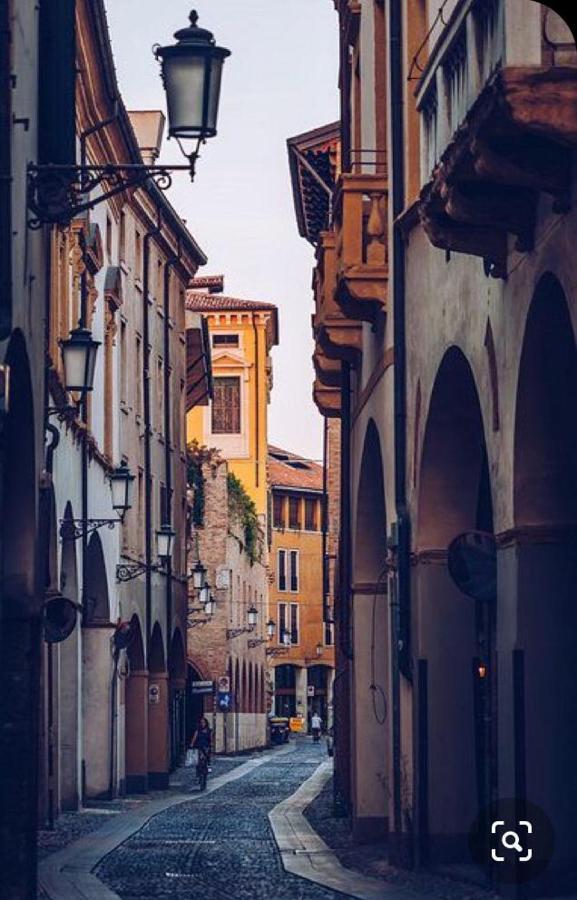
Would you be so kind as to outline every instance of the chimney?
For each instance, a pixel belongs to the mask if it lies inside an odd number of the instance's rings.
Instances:
[[[132,111],[128,113],[143,160],[145,165],[154,165],[159,155],[165,126],[165,117],[162,111],[156,110],[144,110],[142,111]]]

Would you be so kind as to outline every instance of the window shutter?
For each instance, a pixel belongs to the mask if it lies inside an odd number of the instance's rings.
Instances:
[[[39,16],[40,38],[39,121],[38,156],[40,164],[76,165],[76,47],[75,0],[41,0]]]

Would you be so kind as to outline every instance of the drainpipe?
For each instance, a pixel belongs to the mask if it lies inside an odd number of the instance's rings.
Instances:
[[[151,387],[149,302],[148,301],[150,276],[150,241],[161,232],[161,209],[157,208],[157,225],[146,233],[143,240],[143,367],[142,375],[143,385],[144,445],[145,518],[145,595],[146,617],[145,626],[147,663],[150,650],[152,603],[152,475],[151,444],[152,431],[150,387]]]
[[[328,465],[328,419],[325,415],[323,425],[323,487],[322,510],[322,550],[323,608],[323,623],[326,623],[328,619],[328,563],[327,554],[328,524],[328,473],[327,469]]]
[[[389,43],[391,123],[391,179],[393,234],[393,317],[395,354],[394,377],[394,434],[397,574],[392,593],[391,614],[393,782],[393,809],[394,829],[398,850],[402,834],[400,674],[410,678],[410,523],[406,492],[406,347],[405,298],[405,244],[398,219],[405,205],[404,174],[404,95],[401,0],[390,0],[389,13]]]
[[[13,125],[12,119],[11,48],[11,27],[10,4],[3,1],[0,5],[0,208],[2,212],[0,219],[0,341],[8,338],[11,332],[12,322],[12,177],[11,138]]]
[[[341,366],[342,377],[341,398],[341,501],[340,536],[339,558],[340,562],[340,592],[339,643],[345,659],[353,659],[353,653],[351,635],[351,529],[350,525],[351,507],[350,477],[351,461],[351,368],[350,363],[342,361]]]

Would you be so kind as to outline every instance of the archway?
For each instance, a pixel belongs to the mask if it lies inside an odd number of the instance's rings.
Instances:
[[[325,664],[310,665],[307,669],[307,688],[308,702],[307,715],[309,724],[313,714],[316,713],[321,717],[323,724],[323,730],[326,730],[328,718],[328,701],[329,679],[331,668]]]
[[[166,667],[164,641],[160,625],[157,621],[152,630],[148,654],[148,671],[149,675],[148,694],[148,780],[150,789],[167,789],[169,784],[169,697],[168,674]]]
[[[170,725],[170,766],[171,770],[176,767],[186,746],[185,723],[186,671],[186,657],[182,633],[178,627],[174,632],[171,642],[169,656]]]
[[[58,645],[59,653],[59,682],[61,805],[63,810],[74,810],[79,807],[81,795],[81,756],[79,722],[80,718],[80,658],[79,654],[81,625],[78,614],[75,629],[65,641]],[[61,552],[60,589],[64,596],[76,604],[80,604],[77,567],[77,542],[66,538],[65,529]],[[71,504],[67,503],[63,519],[71,522],[74,517]]]
[[[82,636],[83,640],[83,673],[82,677],[85,793],[88,798],[107,797],[110,787],[111,716],[113,661],[111,639],[115,628],[110,620],[110,609],[105,559],[99,534],[94,531],[89,540],[86,553],[86,582],[85,586]]]
[[[148,673],[146,669],[143,636],[138,616],[134,615],[130,622],[130,640],[127,648],[128,676],[125,682],[125,787],[127,793],[145,793],[148,787]]]
[[[296,690],[297,673],[298,667],[291,664],[282,664],[275,667],[275,712],[277,716],[294,717],[297,713]]]
[[[556,837],[555,858],[539,888],[547,893],[574,888],[574,813],[577,802],[577,780],[574,758],[577,741],[577,681],[574,662],[577,657],[577,605],[574,598],[577,579],[577,350],[567,303],[559,282],[550,274],[539,282],[527,319],[518,382],[515,427],[514,484],[515,530],[499,552],[499,569],[504,587],[499,614],[499,681],[500,793],[532,801],[545,809],[554,826]],[[565,876],[573,869],[573,883]],[[513,724],[524,721],[523,729]]]
[[[37,589],[38,583],[36,492],[40,467],[37,463],[35,448],[36,423],[29,362],[24,338],[20,331],[14,331],[4,360],[10,367],[10,408],[3,425],[2,443],[0,449],[0,577],[2,588],[0,595],[0,669],[3,687],[0,699],[0,757],[2,761],[0,776],[0,856],[3,888],[14,896],[32,896],[35,890],[34,868],[29,861],[35,857],[38,789],[38,741],[41,623],[41,612]]]
[[[387,531],[383,464],[379,434],[374,422],[370,419],[365,435],[357,493],[353,553],[352,609],[354,641],[353,670],[351,705],[351,779],[354,835],[358,840],[383,839],[388,827],[387,791],[388,787],[389,763],[387,750],[388,654],[387,649],[389,640],[386,561]],[[337,722],[336,726],[342,736],[343,722]]]
[[[415,808],[421,860],[453,862],[469,859],[467,836],[478,809],[493,798],[496,777],[493,716],[495,604],[480,604],[461,593],[451,579],[447,563],[447,546],[461,533],[472,530],[493,531],[492,499],[483,422],[477,390],[470,365],[460,350],[452,346],[443,358],[433,387],[425,430],[419,480],[416,531],[417,565],[415,569],[415,702],[418,751]],[[486,665],[486,678],[480,678],[480,657]]]

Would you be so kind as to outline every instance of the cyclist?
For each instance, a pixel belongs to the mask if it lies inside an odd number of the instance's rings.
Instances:
[[[212,733],[207,718],[203,716],[199,721],[197,729],[194,734],[191,741],[191,747],[198,749],[199,755],[199,760],[197,766],[197,775],[201,781],[201,776],[207,771],[210,771],[210,762]]]

